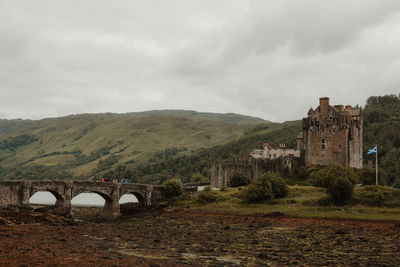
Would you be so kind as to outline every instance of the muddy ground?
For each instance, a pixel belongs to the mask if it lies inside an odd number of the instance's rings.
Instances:
[[[116,221],[108,221],[100,218],[96,210],[92,209],[75,210],[75,216],[85,220],[77,221],[41,212],[24,211],[16,212],[5,210],[0,211],[0,266],[259,266],[306,265],[315,266],[320,265],[400,266],[400,224],[395,222],[386,222],[326,219],[290,218],[278,213],[251,216],[215,213],[185,210],[169,210],[165,207],[148,211],[140,211],[119,217]]]

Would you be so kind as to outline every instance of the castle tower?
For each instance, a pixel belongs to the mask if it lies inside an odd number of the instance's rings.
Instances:
[[[356,168],[362,168],[363,130],[363,126],[362,109],[349,106],[338,105],[330,106],[328,97],[320,98],[320,106],[314,110],[310,109],[307,117],[302,119],[302,126],[303,130],[298,139],[298,148],[302,150],[306,166],[313,165],[328,165],[334,163],[338,163],[344,166],[350,166]]]

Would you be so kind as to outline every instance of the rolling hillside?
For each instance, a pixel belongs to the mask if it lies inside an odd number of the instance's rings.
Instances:
[[[200,148],[210,147],[228,142],[241,136],[256,124],[261,123],[273,124],[258,118],[233,114],[198,113],[194,111],[172,110],[119,114],[88,114],[74,115],[58,118],[52,118],[35,121],[29,120],[0,120],[0,179],[55,179],[78,178],[86,179],[120,164],[135,166],[146,163],[156,155],[165,155],[173,156],[190,153]]]
[[[172,157],[155,157],[150,161],[130,167],[131,166],[120,166],[104,174],[105,176],[120,177],[128,177],[139,182],[161,183],[167,178],[177,177],[187,183],[193,173],[200,173],[205,176],[209,176],[210,165],[217,161],[221,162],[230,161],[242,155],[247,155],[253,149],[257,147],[264,141],[268,141],[273,144],[286,143],[288,147],[295,147],[296,138],[301,129],[301,121],[293,121],[280,124],[259,124],[246,131],[242,137],[228,142],[224,144],[214,146],[210,148],[201,148],[189,154],[179,155]],[[366,152],[377,143],[379,147],[379,153],[380,179],[385,180],[385,184],[400,188],[400,102],[400,96],[392,95],[387,95],[383,96],[373,96],[367,99],[363,112],[364,116],[364,159],[374,161],[374,155],[367,155]]]
[[[89,179],[107,176],[130,179],[137,182],[161,184],[167,178],[177,177],[188,183],[193,173],[200,173],[208,177],[210,165],[216,161],[229,161],[248,153],[264,141],[268,141],[274,145],[285,142],[288,147],[295,147],[296,138],[301,129],[300,121],[273,123],[257,118],[233,114],[218,114],[179,110],[167,110],[120,114],[85,114],[39,120],[0,120],[0,179]],[[364,152],[377,143],[379,147],[380,177],[385,178],[388,185],[400,187],[399,119],[400,105],[400,97],[392,95],[369,97],[364,109]],[[366,159],[374,159],[364,153]]]

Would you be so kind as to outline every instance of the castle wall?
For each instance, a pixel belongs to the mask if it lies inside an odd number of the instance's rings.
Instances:
[[[298,142],[298,146],[304,150],[305,160],[306,166],[315,165],[328,165],[334,163],[361,169],[363,160],[363,141],[362,137],[363,131],[362,109],[354,109],[350,106],[337,105],[333,107],[329,105],[329,98],[321,98],[319,107],[314,110],[310,109],[308,113],[308,117],[304,118],[302,122],[303,132],[302,136],[299,136]]]
[[[231,177],[237,173],[241,173],[247,176],[252,180],[256,179],[266,172],[277,172],[284,176],[291,175],[296,167],[301,165],[301,160],[292,156],[288,156],[286,157],[282,157],[275,159],[255,159],[251,158],[245,159],[238,159],[233,163],[217,163],[211,166],[211,187],[216,188],[221,188],[230,185],[230,181]]]
[[[352,138],[349,143],[349,150],[350,156],[349,165],[354,168],[362,168],[363,164],[363,127],[360,127],[360,125],[363,125],[363,118],[361,117],[359,122],[354,123],[352,127]]]
[[[332,131],[329,129],[324,129],[313,132],[309,131],[306,135],[307,141],[305,155],[305,161],[307,166],[312,165],[328,165],[332,163],[338,163],[344,166],[347,165],[348,160],[346,150],[347,152],[347,139],[348,131],[347,129],[343,129],[339,131]]]

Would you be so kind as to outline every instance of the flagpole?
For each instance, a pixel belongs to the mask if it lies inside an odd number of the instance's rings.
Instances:
[[[378,147],[376,143],[376,154],[375,152],[376,156],[376,185],[378,185]]]

